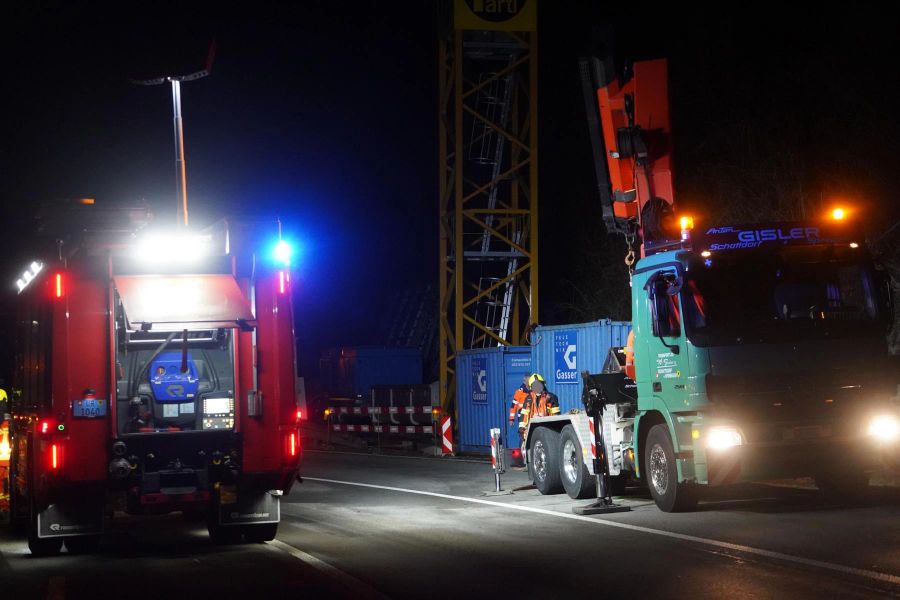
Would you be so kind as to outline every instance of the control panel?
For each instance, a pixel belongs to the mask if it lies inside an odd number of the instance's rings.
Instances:
[[[216,430],[233,429],[235,420],[234,407],[234,398],[226,396],[224,397],[206,397],[202,399],[203,404],[202,427],[203,430]]]

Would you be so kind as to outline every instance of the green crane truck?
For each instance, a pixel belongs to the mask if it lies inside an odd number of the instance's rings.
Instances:
[[[871,470],[900,453],[900,368],[888,350],[886,333],[892,322],[890,281],[874,258],[852,213],[843,209],[809,222],[705,227],[695,231],[690,218],[674,221],[665,60],[636,63],[627,81],[607,80],[597,60],[582,64],[596,166],[607,229],[625,235],[630,247],[640,246],[640,259],[629,253],[633,331],[633,367],[618,369],[623,360],[609,360],[598,380],[608,407],[601,417],[610,472],[615,483],[633,477],[646,484],[660,510],[690,511],[707,487],[778,477],[812,476],[821,490],[850,494],[867,485]],[[574,498],[587,497],[593,489],[591,420],[582,410],[563,415],[533,418],[528,426],[526,454],[530,472],[541,493],[555,493],[563,488]]]

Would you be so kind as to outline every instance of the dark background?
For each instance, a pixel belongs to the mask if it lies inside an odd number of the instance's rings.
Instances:
[[[0,206],[6,223],[0,269],[7,302],[14,294],[14,278],[28,260],[38,211],[55,211],[68,200],[89,196],[104,204],[147,202],[163,222],[174,219],[174,159],[170,87],[135,86],[128,79],[201,68],[212,37],[218,42],[212,76],[182,86],[191,223],[201,226],[229,212],[279,215],[300,246],[297,328],[301,348],[301,371],[312,375],[320,348],[379,342],[394,290],[437,282],[437,131],[435,10],[432,2],[321,1],[248,5],[241,11],[206,5],[160,5],[151,12],[132,13],[134,7],[62,4],[6,6],[1,14],[5,138],[0,151]],[[897,228],[884,235],[900,218],[894,179],[900,171],[898,118],[897,22],[874,6],[854,5],[853,11],[816,7],[815,11],[762,5],[658,11],[643,4],[544,2],[539,6],[540,64],[541,323],[548,324],[610,316],[628,318],[622,242],[604,236],[575,60],[596,46],[595,27],[614,32],[620,58],[669,57],[679,202],[703,223],[814,216],[837,200],[857,207],[873,240],[896,262]],[[7,326],[1,336],[4,350],[12,343]]]

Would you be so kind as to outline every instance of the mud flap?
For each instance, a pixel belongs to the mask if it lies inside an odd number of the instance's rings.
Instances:
[[[223,503],[219,505],[219,523],[224,526],[280,523],[280,493],[268,492],[258,492],[251,494],[245,494],[237,498],[236,502],[227,504]]]
[[[86,504],[72,505],[52,504],[37,515],[37,530],[38,538],[48,538],[91,535],[102,535],[103,517],[103,504],[98,504]]]

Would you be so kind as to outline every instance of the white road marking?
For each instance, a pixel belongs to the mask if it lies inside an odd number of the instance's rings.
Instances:
[[[714,539],[706,538],[580,515],[559,512],[546,509],[522,505],[518,503],[509,503],[388,486],[304,476],[304,480],[362,487],[414,494],[510,509],[567,519],[603,526],[660,536],[768,558],[870,579],[894,585],[900,585],[900,576],[797,556]]]
[[[329,450],[308,450],[304,449],[304,453],[334,454],[343,455],[351,455],[371,457],[376,456],[379,458],[391,458],[421,460],[443,460],[449,463],[467,463],[482,464],[489,463],[490,460],[470,459],[455,457],[449,458],[442,456],[431,456],[427,455],[419,456],[400,455],[390,454],[379,454],[373,455],[372,453],[364,452]]]
[[[276,539],[268,543],[268,545],[288,554],[314,568],[337,580],[345,586],[356,598],[376,600],[389,600],[389,597],[376,590],[369,585],[312,555],[302,551],[286,543]]]

